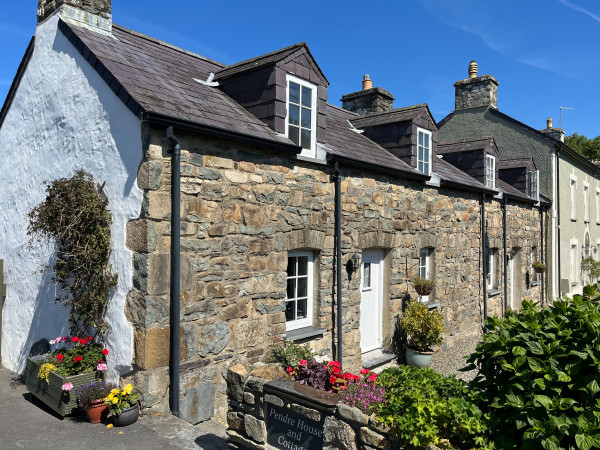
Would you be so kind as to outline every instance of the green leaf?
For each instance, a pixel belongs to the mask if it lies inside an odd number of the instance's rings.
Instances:
[[[527,360],[528,364],[532,371],[537,372],[545,372],[546,368],[545,363],[541,360],[537,358],[533,357],[528,357]]]
[[[542,378],[538,378],[533,380],[533,383],[538,386],[541,390],[545,390],[546,388],[546,383],[544,379]]]
[[[537,342],[528,342],[526,343],[530,350],[533,354],[541,355],[545,353],[544,352],[541,344]]]
[[[547,410],[549,410],[552,404],[552,400],[550,397],[543,395],[534,395],[534,400],[542,406]]]
[[[586,387],[589,393],[593,396],[600,391],[600,387],[598,383],[594,378],[593,380],[586,385]]]
[[[559,408],[562,410],[571,408],[575,403],[577,403],[574,399],[568,398],[561,398],[559,401]]]
[[[591,436],[584,434],[575,434],[575,439],[577,447],[583,450],[588,450],[597,443],[596,442]]]
[[[522,356],[526,355],[527,352],[525,348],[520,346],[516,346],[512,348],[512,351],[513,355],[518,356]]]

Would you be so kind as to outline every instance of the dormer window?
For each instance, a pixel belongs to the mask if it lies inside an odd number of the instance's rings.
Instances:
[[[490,155],[486,155],[486,178],[485,176],[486,183],[486,187],[491,189],[495,189],[495,157]]]
[[[418,137],[418,141],[417,162],[417,169],[426,175],[431,175],[431,158],[432,154],[431,147],[432,138],[431,140],[432,132],[419,128],[417,130]]]
[[[529,197],[535,200],[539,200],[539,171],[528,171],[528,193]]]
[[[314,85],[291,75],[287,75],[287,80],[288,84],[287,105],[288,116],[287,117],[287,137],[293,142],[302,147],[301,156],[315,157],[316,153],[316,109],[317,87]]]

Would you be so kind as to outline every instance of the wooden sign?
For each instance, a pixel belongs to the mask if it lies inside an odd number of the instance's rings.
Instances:
[[[283,450],[321,450],[323,447],[323,421],[318,422],[310,419],[287,408],[277,406],[269,403],[265,403],[265,412],[267,432],[267,443],[275,448]]]

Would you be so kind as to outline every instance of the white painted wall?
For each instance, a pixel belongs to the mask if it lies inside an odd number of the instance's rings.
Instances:
[[[130,369],[133,355],[133,330],[124,316],[125,297],[132,287],[132,256],[125,246],[126,222],[139,217],[143,193],[137,188],[136,175],[142,156],[141,123],[122,103],[57,28],[57,16],[38,27],[34,52],[0,132],[0,259],[4,260],[5,279],[7,294],[2,319],[2,365],[13,371],[22,372],[32,344],[42,338],[51,339],[68,332],[68,310],[54,303],[55,290],[48,276],[39,272],[52,258],[52,249],[42,248],[40,257],[34,257],[27,249],[27,213],[46,197],[43,181],[72,176],[77,169],[84,169],[101,182],[106,181],[105,191],[108,195],[113,218],[112,233],[112,264],[119,277],[117,290],[110,300],[107,319],[112,329],[108,336],[109,358],[109,378],[113,380]]]

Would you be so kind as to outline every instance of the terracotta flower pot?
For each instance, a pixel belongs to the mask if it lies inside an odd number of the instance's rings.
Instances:
[[[85,406],[85,411],[87,416],[90,423],[98,423],[106,421],[109,412],[108,405],[105,404],[105,399],[99,399]]]
[[[130,425],[136,422],[139,416],[139,403],[138,403],[125,409],[118,415],[113,416],[112,420],[114,425],[119,427],[126,426]]]

